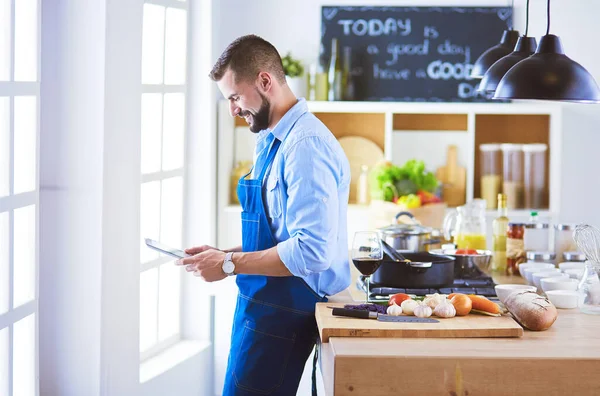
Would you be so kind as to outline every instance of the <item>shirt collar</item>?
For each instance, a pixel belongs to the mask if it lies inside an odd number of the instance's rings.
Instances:
[[[308,112],[308,108],[305,98],[300,98],[294,106],[288,110],[274,128],[270,131],[278,140],[282,141],[286,138],[295,122],[304,114]]]

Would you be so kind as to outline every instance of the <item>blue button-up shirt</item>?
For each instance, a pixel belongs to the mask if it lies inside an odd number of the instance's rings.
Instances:
[[[300,277],[320,296],[329,296],[338,293],[350,285],[350,271],[348,259],[347,224],[347,210],[350,180],[350,167],[346,156],[338,141],[322,122],[308,111],[306,100],[300,99],[282,118],[273,129],[261,131],[257,138],[255,159],[262,150],[267,149],[274,137],[283,142],[265,176],[263,190],[265,208],[273,234],[278,243],[277,250],[281,260],[293,275]]]

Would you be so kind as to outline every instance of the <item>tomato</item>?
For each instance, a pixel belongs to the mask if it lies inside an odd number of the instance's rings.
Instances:
[[[392,295],[389,300],[389,305],[393,305],[394,303],[397,305],[401,305],[402,302],[411,298],[410,296],[404,293],[399,293]]]
[[[456,293],[450,299],[451,304],[455,307],[457,316],[464,316],[469,314],[472,308],[472,302],[468,295]]]
[[[474,255],[478,254],[476,249],[458,249],[455,254],[460,255]]]

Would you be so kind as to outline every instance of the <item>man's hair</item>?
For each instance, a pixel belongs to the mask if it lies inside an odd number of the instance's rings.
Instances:
[[[265,71],[270,73],[281,83],[285,83],[285,74],[283,68],[281,57],[275,47],[267,41],[255,35],[247,35],[238,38],[231,43],[220,56],[210,73],[209,76],[213,81],[220,81],[227,70],[231,69],[234,74],[234,78],[236,82],[245,81],[254,81],[257,77],[258,73]]]

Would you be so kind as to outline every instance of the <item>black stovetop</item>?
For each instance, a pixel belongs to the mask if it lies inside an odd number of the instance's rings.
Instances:
[[[436,293],[448,295],[452,293],[475,294],[491,298],[497,297],[494,287],[495,285],[491,277],[483,276],[475,279],[455,279],[452,286],[443,288],[416,288],[418,289],[388,287],[370,282],[370,300],[388,300],[390,295],[400,293],[412,294],[418,296],[423,296]],[[366,287],[364,279],[365,277],[361,275],[357,280],[356,285],[360,290],[365,291]]]

